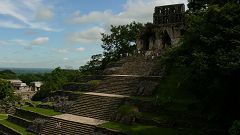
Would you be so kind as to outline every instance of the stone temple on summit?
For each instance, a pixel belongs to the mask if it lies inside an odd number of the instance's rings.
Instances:
[[[139,36],[137,40],[137,50],[142,51],[161,52],[165,47],[170,46],[177,45],[182,37],[183,37],[184,29],[185,4],[174,4],[176,5],[171,5],[161,6],[155,7],[155,11],[153,15],[153,24],[147,24],[145,29]]]

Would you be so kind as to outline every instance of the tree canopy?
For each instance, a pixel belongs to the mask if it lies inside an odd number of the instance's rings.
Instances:
[[[96,54],[98,55],[93,55],[90,60],[91,61],[88,61],[85,65],[80,67],[79,69],[81,73],[86,74],[96,74],[100,72],[102,69],[103,71],[102,58],[103,60],[103,55],[101,54]]]
[[[94,74],[99,73],[99,71],[103,70],[108,63],[116,61],[120,59],[121,55],[121,54],[132,53],[136,48],[136,41],[137,37],[142,30],[144,29],[144,25],[140,23],[132,22],[132,23],[124,25],[120,25],[116,26],[111,25],[110,32],[111,33],[102,33],[102,45],[101,45],[104,50],[103,54],[101,54],[93,55],[90,60],[86,65],[80,67],[80,71],[89,74]]]
[[[14,93],[13,94],[14,90],[10,82],[9,81],[0,79],[0,100],[3,100],[4,99],[13,97]]]
[[[16,73],[10,70],[2,70],[4,71],[0,71],[0,78],[5,79],[16,79],[17,77]]]
[[[167,59],[166,63],[173,63],[182,65],[189,69],[191,74],[187,79],[185,89],[188,89],[193,92],[203,103],[205,113],[213,119],[223,119],[231,121],[234,119],[239,119],[239,115],[240,113],[236,107],[240,105],[240,96],[239,92],[240,88],[240,39],[240,4],[228,3],[224,5],[210,5],[207,9],[190,14],[187,18],[186,27],[186,31],[184,36],[182,45],[171,50],[166,56],[171,56],[169,57],[164,57]]]
[[[68,70],[62,69],[58,67],[49,74],[45,74],[43,78],[44,78],[43,83],[42,87],[41,85],[41,90],[36,93],[33,98],[33,100],[40,100],[46,97],[52,92],[62,89],[62,87],[66,82],[70,82],[75,81],[76,78],[80,75],[79,71],[75,70]]]
[[[205,8],[209,5],[216,5],[216,4],[221,6],[227,3],[231,2],[236,3],[240,3],[240,0],[189,0],[188,7],[190,10],[199,10],[203,8]]]

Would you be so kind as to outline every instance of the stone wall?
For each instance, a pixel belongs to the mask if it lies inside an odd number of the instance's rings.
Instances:
[[[84,83],[70,82],[66,84],[63,86],[63,87],[64,90],[73,91],[89,92],[89,91],[93,90],[95,85]]]
[[[17,116],[25,118],[29,120],[33,120],[37,118],[49,119],[48,118],[50,117],[46,116],[33,112],[20,109],[16,109],[15,115],[17,115]]]
[[[183,36],[184,26],[185,25],[181,24],[175,23],[177,24],[160,25],[162,26],[155,25],[153,29],[152,27],[152,30],[154,34],[147,39],[143,39],[141,38],[137,39],[137,49],[140,50],[148,51],[148,50],[152,51],[159,52],[168,46],[170,46],[177,45],[182,37]]]
[[[74,94],[74,93],[61,90],[59,91],[55,91],[57,92],[52,93],[49,95],[49,100],[51,101],[45,101],[48,102],[54,102],[50,100],[52,99],[50,99],[52,97],[53,98],[57,96],[66,97],[68,97],[69,102],[70,101],[74,101],[78,99],[79,98],[79,94]]]
[[[16,92],[15,93],[15,94],[20,96],[23,100],[31,100],[31,98],[37,93],[34,91],[18,91]]]
[[[185,5],[183,4],[174,4],[176,5],[171,5],[155,7],[155,11],[153,17],[153,23],[151,26],[150,24],[146,25],[145,30],[140,33],[140,37],[137,40],[136,45],[137,43],[137,48],[138,50],[149,51],[161,52],[165,47],[178,44],[183,35],[184,30],[185,14]]]
[[[10,115],[8,115],[8,119],[7,120],[21,126],[26,128],[30,125],[33,123],[27,120],[22,119],[22,118]]]
[[[184,22],[184,18],[185,6],[184,4],[174,4],[176,5],[171,5],[161,6],[155,7],[155,11],[153,17],[154,18],[153,23],[157,25],[167,24],[174,23],[179,23]]]
[[[15,130],[5,126],[1,124],[0,125],[0,134],[3,133],[1,134],[8,135],[22,135],[22,134],[16,131]]]

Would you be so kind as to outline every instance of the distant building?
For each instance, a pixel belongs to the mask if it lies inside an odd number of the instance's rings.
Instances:
[[[43,83],[38,81],[34,82],[31,82],[29,86],[25,83],[24,83],[20,80],[9,80],[7,81],[11,81],[10,82],[15,90],[15,94],[21,96],[22,99],[24,100],[28,100],[32,98],[35,93],[36,95],[36,92],[40,90],[40,88]]]
[[[30,86],[26,85],[26,83],[24,83],[20,80],[7,80],[10,81],[16,91],[29,91],[29,87]]]
[[[30,90],[33,91],[39,91],[41,86],[43,83],[38,81],[34,82],[31,82],[30,85]]]

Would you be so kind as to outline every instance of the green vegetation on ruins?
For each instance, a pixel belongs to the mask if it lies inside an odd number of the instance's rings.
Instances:
[[[63,114],[59,112],[55,112],[55,111],[51,109],[40,108],[36,107],[24,106],[20,108],[24,109],[22,110],[26,110],[41,114],[41,115],[50,116],[58,115]]]
[[[116,130],[133,135],[159,135],[159,133],[163,134],[164,135],[197,135],[204,135],[200,133],[200,132],[192,130],[183,131],[175,129],[167,128],[162,128],[154,126],[148,125],[135,124],[133,125],[128,125],[112,122],[108,122],[110,123],[106,123],[102,125],[101,126],[101,127],[108,128],[115,130]]]
[[[9,127],[14,130],[24,135],[35,135],[33,133],[29,132],[26,131],[26,128],[20,126],[11,122],[7,121],[8,115],[6,114],[0,114],[0,124],[4,125],[5,126]]]
[[[25,130],[27,129],[18,125],[8,121],[5,119],[4,120],[0,120],[0,124],[5,125],[3,126],[9,127],[15,131],[17,131],[17,132],[22,134],[23,135],[33,135],[35,134],[27,131]]]
[[[8,115],[6,114],[0,114],[0,120],[7,119]]]

